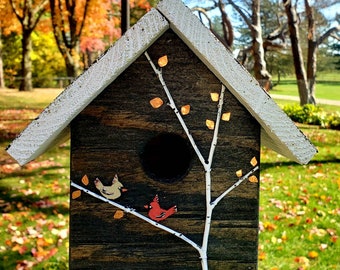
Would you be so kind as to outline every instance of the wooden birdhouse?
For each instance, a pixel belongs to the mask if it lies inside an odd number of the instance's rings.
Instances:
[[[21,165],[29,162],[57,143],[71,135],[70,269],[257,269],[260,153],[260,143],[301,164],[307,163],[316,152],[315,148],[259,85],[257,81],[235,60],[231,54],[180,0],[164,0],[148,13],[87,70],[62,92],[13,142],[7,150]]]

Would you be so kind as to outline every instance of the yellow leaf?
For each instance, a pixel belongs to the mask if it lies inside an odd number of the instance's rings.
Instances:
[[[116,210],[115,214],[114,215],[114,219],[119,219],[123,218],[124,214],[125,213],[121,210]]]
[[[210,93],[211,99],[212,101],[217,102],[219,99],[219,94],[214,92],[212,93]]]
[[[258,182],[258,178],[254,175],[253,175],[249,177],[248,180],[253,183],[257,183]]]
[[[190,113],[190,105],[185,105],[181,107],[181,113],[182,115],[186,115]]]
[[[75,199],[81,196],[81,191],[80,190],[76,190],[72,192],[72,199]]]
[[[261,261],[265,259],[266,259],[266,253],[262,251],[260,253],[259,251],[258,258],[260,261]]]
[[[225,113],[223,113],[222,116],[222,120],[225,121],[229,121],[230,119],[230,117],[231,113],[229,112]]]
[[[258,162],[257,161],[256,157],[253,157],[250,162],[250,163],[253,167],[257,165]]]
[[[161,98],[157,97],[151,100],[150,101],[151,106],[156,109],[162,106],[163,104],[163,100]]]
[[[168,64],[168,60],[167,55],[165,55],[163,56],[158,59],[158,65],[161,67],[163,67],[167,65]]]
[[[236,175],[237,177],[241,177],[243,174],[242,169],[241,169],[237,171],[236,170]]]
[[[206,122],[206,126],[209,128],[207,129],[213,130],[214,128],[214,121],[207,119]]]
[[[310,259],[314,259],[318,257],[318,252],[314,251],[310,251],[309,253],[308,251],[308,256]]]
[[[84,185],[87,186],[89,184],[89,180],[87,176],[88,175],[84,175],[81,180]]]

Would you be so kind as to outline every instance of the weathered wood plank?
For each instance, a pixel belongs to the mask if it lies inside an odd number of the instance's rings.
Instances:
[[[183,180],[169,184],[159,182],[149,178],[141,165],[140,155],[147,141],[161,132],[173,132],[185,138],[185,134],[172,110],[166,105],[167,99],[159,82],[145,57],[141,56],[131,65],[86,108],[72,121],[71,142],[71,177],[76,183],[81,184],[80,178],[86,173],[90,180],[89,189],[97,193],[93,180],[99,176],[105,185],[109,184],[114,174],[118,173],[121,181],[128,190],[117,201],[147,215],[144,205],[151,201],[155,194],[159,195],[162,207],[168,208],[176,204],[179,212],[161,223],[177,231],[181,232],[197,243],[201,245],[205,216],[205,181],[204,170],[196,155],[193,152],[190,170]],[[160,269],[159,261],[171,269],[200,269],[199,253],[185,242],[142,221],[128,214],[120,220],[113,219],[115,208],[83,193],[80,198],[71,201],[70,269],[85,269],[89,264],[92,268],[145,269]],[[168,66],[163,68],[163,76],[178,107],[187,104],[191,104],[191,112],[183,118],[204,156],[208,156],[213,132],[205,126],[205,119],[216,119],[217,103],[211,101],[210,92],[220,92],[221,83],[179,38],[169,29],[165,34],[148,49],[149,56],[156,62],[160,56],[167,55],[169,60]],[[208,252],[210,269],[237,269],[240,265],[254,267],[257,259],[258,185],[246,181],[232,192],[215,207]],[[240,169],[247,173],[252,167],[249,161],[254,155],[259,161],[260,135],[260,127],[257,122],[229,91],[226,92],[223,111],[231,112],[230,122],[222,122],[212,170],[212,195],[214,199],[237,181],[236,171]],[[153,109],[148,102],[155,97],[163,98],[164,105],[158,109]],[[93,246],[93,252],[87,251]]]

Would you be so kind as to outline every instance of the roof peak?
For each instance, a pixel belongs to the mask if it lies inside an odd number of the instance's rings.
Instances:
[[[316,149],[303,134],[260,86],[256,80],[236,61],[231,53],[199,20],[180,0],[163,0],[158,5],[145,15],[99,58],[95,63],[64,90],[12,143],[7,149],[8,153],[22,165],[36,158],[57,142],[66,138],[68,126],[73,119],[151,45],[168,29],[172,29],[209,69],[233,94],[259,123],[262,128],[262,143],[277,152],[299,163],[305,164],[315,155]]]

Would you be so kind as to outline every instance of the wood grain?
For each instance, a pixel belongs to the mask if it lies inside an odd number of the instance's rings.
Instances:
[[[185,134],[172,110],[166,105],[167,99],[159,82],[145,57],[141,56],[72,121],[71,130],[71,178],[80,185],[83,174],[87,174],[90,180],[89,189],[96,192],[93,180],[98,176],[104,184],[109,184],[116,172],[127,190],[117,201],[147,215],[144,205],[150,202],[155,194],[159,195],[161,207],[168,208],[176,203],[179,212],[165,220],[163,224],[181,232],[201,245],[205,214],[205,185],[204,170],[194,152],[189,173],[183,180],[170,184],[162,183],[149,178],[141,166],[140,154],[149,139],[162,132],[173,132],[185,138]],[[70,269],[200,269],[200,262],[197,251],[183,241],[144,222],[128,214],[118,220],[113,218],[115,208],[83,193],[80,198],[71,201]],[[217,103],[210,100],[210,92],[220,92],[221,83],[194,54],[172,31],[168,31],[147,50],[154,62],[160,57],[167,54],[169,62],[163,69],[163,76],[178,107],[184,104],[191,104],[191,113],[183,117],[204,156],[208,156],[213,132],[205,126],[205,119],[216,119]],[[215,207],[208,251],[210,269],[255,269],[257,260],[258,196],[258,183],[245,182],[233,191]],[[221,121],[219,138],[212,169],[212,195],[214,199],[218,196],[238,179],[235,174],[236,170],[241,169],[245,172],[253,168],[249,161],[255,156],[259,161],[260,135],[260,126],[257,122],[228,90],[225,97],[223,110],[231,112],[230,122]],[[154,97],[161,97],[165,104],[156,110],[148,103]]]

